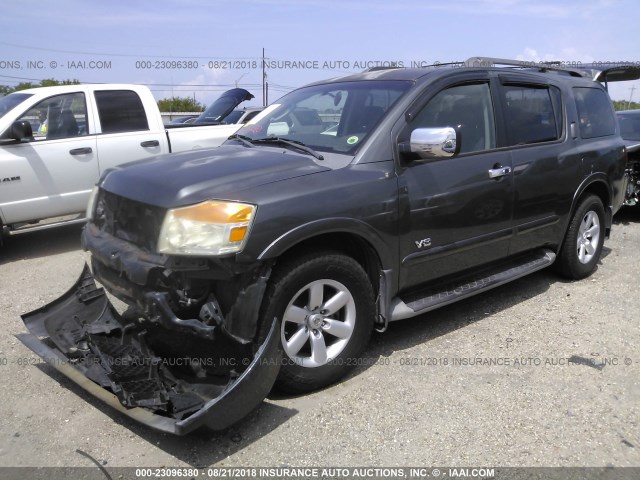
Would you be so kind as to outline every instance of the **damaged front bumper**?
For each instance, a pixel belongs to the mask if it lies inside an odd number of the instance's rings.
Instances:
[[[157,430],[182,435],[202,427],[220,431],[241,419],[262,402],[274,384],[280,366],[279,329],[275,318],[270,326],[265,326],[254,341],[236,341],[219,325],[198,328],[172,316],[171,312],[163,312],[172,318],[176,329],[167,328],[167,322],[149,322],[133,315],[120,315],[109,301],[103,289],[97,286],[89,270],[86,266],[75,286],[61,297],[50,304],[22,316],[29,333],[18,335],[19,339],[45,361],[93,395],[133,419]],[[159,310],[164,309],[162,297],[148,300],[157,304]]]

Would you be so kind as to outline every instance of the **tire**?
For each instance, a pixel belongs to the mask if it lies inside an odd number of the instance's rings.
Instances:
[[[572,218],[556,262],[557,270],[560,274],[570,279],[577,280],[591,275],[596,268],[600,258],[605,236],[605,216],[603,204],[599,197],[590,194],[580,202]]]
[[[368,343],[373,327],[375,312],[375,302],[372,285],[363,268],[352,258],[336,253],[325,252],[317,254],[308,254],[280,265],[274,273],[266,292],[261,316],[262,324],[271,324],[274,318],[280,320],[282,363],[276,385],[279,390],[289,393],[300,393],[318,389],[334,383],[345,375],[357,363],[356,359]]]

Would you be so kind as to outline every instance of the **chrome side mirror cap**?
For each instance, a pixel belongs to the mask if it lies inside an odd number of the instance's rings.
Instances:
[[[460,144],[457,131],[451,127],[442,127],[440,128],[417,128],[411,132],[410,141],[410,152],[417,154],[421,159],[442,158],[449,158],[459,153]]]

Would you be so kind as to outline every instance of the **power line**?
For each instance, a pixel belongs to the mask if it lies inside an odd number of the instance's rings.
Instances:
[[[67,50],[53,49],[16,44],[4,42],[0,42],[0,45],[4,45],[17,48],[22,48],[26,49],[56,53],[62,53],[80,55],[108,56],[119,57],[157,58],[195,59],[240,60],[257,60],[261,57],[229,57],[209,56],[161,55],[146,54],[116,53],[91,52]]]
[[[230,88],[237,87],[236,83],[212,84],[185,84],[163,83],[137,83],[135,84],[147,86],[153,92],[159,92],[176,91],[180,93],[196,91],[201,92],[213,92],[224,91]],[[49,79],[40,78],[22,77],[6,75],[0,75],[0,79],[7,79],[15,85],[7,85],[10,86],[16,86],[20,83],[25,82],[41,82]],[[269,84],[269,88],[275,91],[285,93],[294,90],[296,87],[287,86],[278,84]],[[263,85],[252,83],[253,84],[246,83],[239,86],[248,89],[258,89]],[[78,82],[86,84],[100,84],[105,82],[86,82],[78,80]],[[158,88],[156,87],[170,87],[168,88]]]

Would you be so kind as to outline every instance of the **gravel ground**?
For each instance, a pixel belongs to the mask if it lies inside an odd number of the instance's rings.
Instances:
[[[386,334],[375,334],[362,363],[345,381],[324,390],[300,397],[269,396],[255,412],[228,431],[175,437],[143,427],[98,402],[35,356],[14,337],[25,329],[19,316],[56,298],[73,285],[84,263],[79,247],[79,226],[10,237],[0,251],[0,371],[3,405],[0,421],[0,466],[93,466],[83,452],[108,467],[244,466],[274,467],[283,466],[640,466],[640,332],[636,308],[640,309],[638,251],[640,243],[640,207],[619,212],[611,240],[607,241],[601,265],[592,277],[576,283],[562,281],[550,271],[539,272],[506,286],[418,318],[392,324]]]

